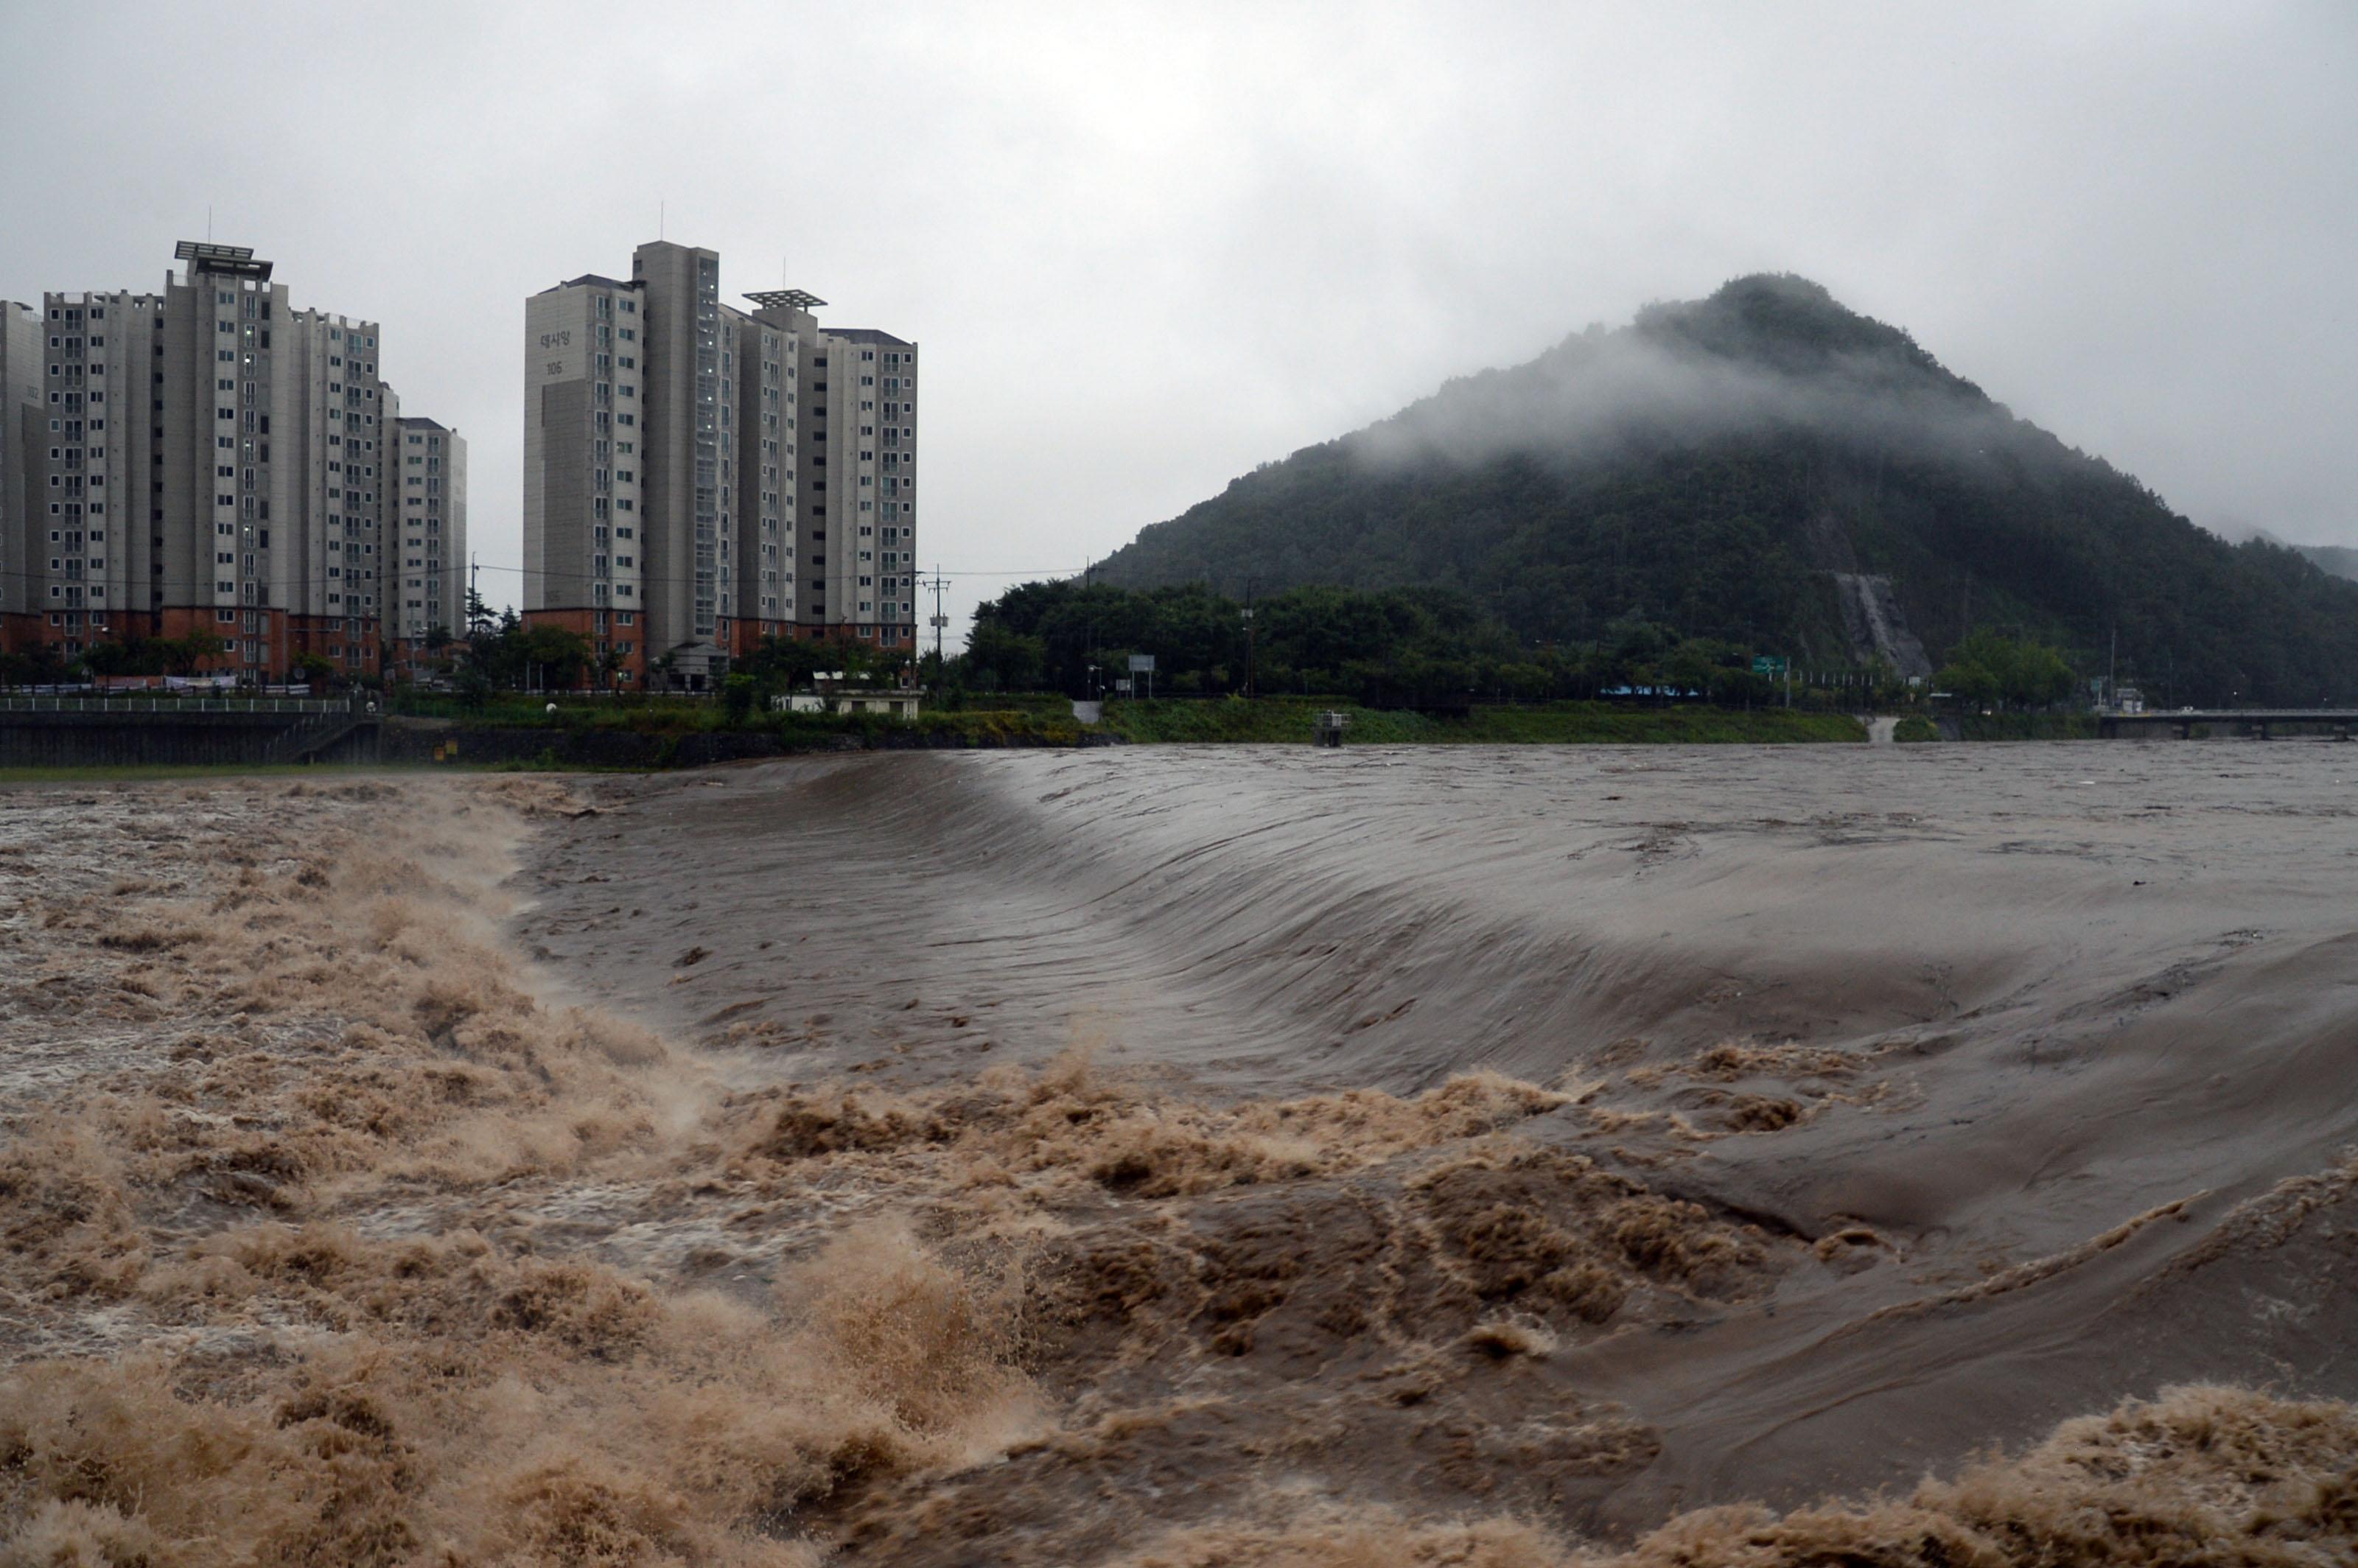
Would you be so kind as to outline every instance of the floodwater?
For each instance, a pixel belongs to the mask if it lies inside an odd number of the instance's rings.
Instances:
[[[1996,746],[1456,750],[1178,749],[855,758],[633,784],[627,818],[577,825],[544,849],[527,934],[576,984],[691,1038],[774,1022],[800,1039],[797,1070],[924,1086],[1094,1041],[1099,1064],[1154,1076],[1186,1096],[1273,1098],[1364,1086],[1411,1095],[1475,1068],[1583,1092],[1580,1104],[1522,1129],[1758,1229],[1775,1279],[1753,1292],[1566,1346],[1520,1374],[1572,1399],[1616,1401],[1660,1442],[1648,1463],[1562,1492],[1593,1522],[1639,1528],[1682,1506],[1901,1485],[1994,1443],[2022,1444],[2067,1416],[2188,1381],[2223,1380],[2346,1398],[2358,1391],[2358,1241],[2344,1189],[2288,1218],[2281,1186],[2342,1167],[2358,1127],[2358,753],[2331,744],[2119,743]]]
[[[22,792],[0,803],[0,874],[15,882],[0,1076],[16,1097],[0,1162],[0,1562],[471,1561],[1550,1566],[1553,1563],[2345,1562],[2358,1529],[2358,751],[2322,742],[1856,747],[1206,749],[850,755],[644,778]]]

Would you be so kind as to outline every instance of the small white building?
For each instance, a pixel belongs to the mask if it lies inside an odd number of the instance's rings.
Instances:
[[[773,697],[773,710],[801,713],[875,714],[909,721],[919,717],[924,689],[913,687],[872,689],[838,675],[820,674],[814,678],[815,690]]]
[[[839,693],[831,697],[837,714],[868,713],[883,715],[901,719],[914,719],[920,712],[922,689],[911,687],[871,691],[860,690]]]

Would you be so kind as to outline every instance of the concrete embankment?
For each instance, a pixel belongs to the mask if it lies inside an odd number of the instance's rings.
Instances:
[[[266,700],[194,698],[136,708],[69,699],[14,699],[0,708],[0,767],[30,768],[223,765],[254,766],[306,762],[365,762],[377,760],[378,723],[374,717],[339,700],[276,703]]]

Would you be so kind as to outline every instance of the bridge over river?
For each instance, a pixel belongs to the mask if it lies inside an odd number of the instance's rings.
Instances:
[[[2249,734],[2260,740],[2270,739],[2273,731],[2318,730],[2348,741],[2358,723],[2358,708],[2240,708],[2216,709],[2097,709],[2100,736],[2106,738],[2146,733],[2165,726],[2184,740],[2201,728],[2213,734]]]

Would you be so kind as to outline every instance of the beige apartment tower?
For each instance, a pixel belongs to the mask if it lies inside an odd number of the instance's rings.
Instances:
[[[703,688],[767,636],[840,637],[914,651],[914,346],[883,333],[822,330],[810,310],[824,302],[795,290],[752,295],[751,314],[720,302],[719,257],[712,251],[657,242],[637,248],[629,280],[584,274],[526,301],[525,590],[527,621],[567,627],[590,640],[604,680]],[[828,472],[826,431],[843,430],[845,457]]]

